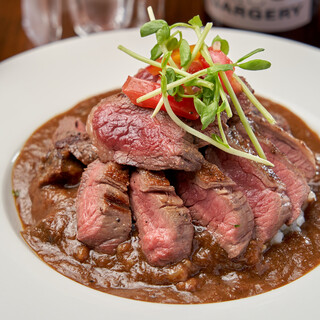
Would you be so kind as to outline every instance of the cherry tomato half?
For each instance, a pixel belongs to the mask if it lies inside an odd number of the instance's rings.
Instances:
[[[232,64],[233,62],[220,50],[216,50],[211,47],[208,48],[208,49],[212,59],[214,63],[219,64]],[[225,72],[232,87],[235,93],[238,94],[242,91],[242,88],[239,82],[235,79],[233,75],[234,71],[230,70]],[[200,60],[202,62],[203,68],[207,68],[210,66],[202,56],[201,55]],[[228,92],[227,91],[221,79],[221,82],[223,86],[225,92]]]
[[[136,99],[156,89],[160,88],[160,84],[155,82],[144,80],[129,76],[126,81],[122,87],[123,93],[127,95],[133,104],[143,107],[155,109],[162,95],[158,95],[142,102],[137,103]],[[180,116],[191,120],[195,120],[199,118],[199,116],[195,109],[194,104],[192,98],[184,98],[180,101],[176,101],[174,97],[168,96],[169,103],[174,113],[178,116]],[[164,105],[161,110],[165,110]]]

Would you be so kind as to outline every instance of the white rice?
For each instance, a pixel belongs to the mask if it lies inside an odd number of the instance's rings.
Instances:
[[[304,212],[302,209],[301,212],[297,219],[290,225],[283,224],[282,226],[275,235],[270,241],[271,246],[272,245],[281,243],[285,235],[289,233],[290,232],[301,232],[301,226],[304,224],[305,220],[304,216]],[[308,203],[312,202],[316,200],[316,196],[314,192],[312,191],[311,190],[308,196]]]

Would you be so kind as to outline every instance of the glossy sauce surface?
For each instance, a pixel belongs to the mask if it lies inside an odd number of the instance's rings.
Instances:
[[[22,236],[41,259],[62,274],[89,287],[126,298],[165,303],[201,303],[216,302],[237,299],[262,293],[286,284],[300,277],[320,264],[320,194],[315,190],[318,200],[312,203],[305,211],[306,220],[301,233],[289,233],[281,244],[274,245],[257,261],[257,248],[252,240],[245,255],[236,261],[230,261],[206,229],[196,227],[192,256],[177,264],[161,268],[150,266],[146,261],[139,247],[137,230],[133,230],[131,239],[119,245],[115,255],[100,254],[90,249],[76,239],[76,224],[75,199],[77,192],[77,186],[50,185],[39,187],[37,183],[37,172],[39,164],[48,152],[48,145],[60,119],[67,115],[79,116],[84,122],[91,109],[100,99],[114,93],[110,92],[84,101],[65,113],[52,119],[35,131],[25,144],[15,164],[13,172],[13,190],[23,227]],[[315,153],[320,153],[320,144],[319,137],[307,127],[303,121],[286,109],[266,99],[260,98],[266,107],[285,116],[291,127],[293,135],[305,141]]]

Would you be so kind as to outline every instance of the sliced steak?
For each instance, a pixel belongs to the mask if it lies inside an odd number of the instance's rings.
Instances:
[[[233,190],[235,183],[228,177],[223,174],[216,165],[206,162],[201,169],[195,173],[179,172],[177,178],[177,192],[183,200],[185,205],[189,208],[191,216],[196,223],[207,227],[216,237],[219,244],[228,254],[228,258],[234,258],[240,255],[246,248],[252,237],[254,222],[253,214],[247,202],[246,197],[242,191],[238,190]]]
[[[291,135],[289,125],[283,117],[275,115],[280,124],[270,124],[253,105],[244,93],[241,93],[238,97],[240,103],[246,115],[251,122],[253,129],[261,135],[269,139],[282,153],[286,155],[291,162],[303,173],[307,180],[309,180],[314,176],[316,171],[315,158],[312,152],[303,141],[297,139]]]
[[[274,164],[273,170],[276,174],[286,186],[286,193],[290,199],[292,206],[292,213],[287,223],[290,224],[299,217],[301,211],[307,203],[310,189],[306,180],[300,170],[295,167],[288,159],[287,156],[280,152],[278,148],[274,144],[264,137],[256,130],[256,134],[261,146],[265,153],[268,160]],[[242,125],[236,125],[237,128],[245,138],[246,134]]]
[[[149,264],[156,266],[164,266],[169,264],[176,263],[189,256],[191,252],[194,230],[188,209],[183,205],[183,201],[176,194],[173,187],[165,177],[163,172],[152,172],[140,169],[139,171],[133,173],[130,180],[130,201],[136,221],[139,234],[141,248]]]
[[[120,165],[112,162],[104,164],[97,159],[87,167],[83,174],[78,192],[76,201],[77,219],[77,225],[78,231],[77,236],[78,240],[86,244],[99,252],[112,254],[120,243],[128,239],[131,230],[132,222],[131,212],[129,208],[129,198],[127,192],[127,188],[129,181],[128,170]]]
[[[59,125],[55,132],[53,136],[53,141],[55,149],[65,149],[69,151],[73,156],[85,165],[87,165],[97,159],[97,154],[95,149],[91,143],[90,139],[88,135],[85,130],[85,126],[80,119],[72,116],[68,116],[59,121]]]
[[[292,207],[292,212],[290,217],[287,223],[290,224],[298,218],[301,213],[301,211],[307,203],[310,190],[306,180],[302,174],[287,158],[287,157],[280,153],[278,149],[273,145],[269,142],[265,140],[264,141],[260,140],[263,149],[269,161],[271,161],[274,165],[273,170],[285,185],[286,187],[286,193],[291,201]]]
[[[59,124],[52,137],[52,143],[50,149],[39,168],[39,172],[40,172],[38,181],[41,186],[51,184],[65,184],[74,185],[79,183],[84,167],[96,159],[97,155],[88,135],[85,131],[85,125],[80,119],[72,116],[66,116],[59,121]]]
[[[67,116],[62,118],[59,122],[58,126],[53,135],[52,138],[53,143],[55,143],[68,137],[71,135],[76,135],[80,133],[84,133],[86,132],[85,128],[85,124],[80,120],[82,119],[72,116]]]
[[[64,149],[52,149],[46,156],[43,160],[39,167],[39,172],[35,179],[37,185],[42,186],[51,184],[55,184],[74,185],[78,184],[81,178],[84,168],[81,162],[77,161],[71,154],[68,150]]]
[[[237,96],[238,100],[243,110],[246,115],[251,112],[257,112],[259,113],[256,108],[248,98],[246,94],[243,92],[242,92],[238,95]],[[230,101],[230,105],[233,111],[233,114],[236,115],[237,113],[232,101]]]
[[[283,129],[285,131],[291,134],[291,129],[289,123],[286,118],[282,115],[278,113],[272,112],[271,113],[276,122],[276,125]]]
[[[234,156],[223,152],[217,149],[208,148],[206,156],[208,161],[217,164],[219,168],[229,176],[237,185],[235,189],[243,192],[246,196],[254,215],[256,238],[262,242],[266,242],[270,240],[284,223],[286,223],[291,216],[291,203],[287,195],[285,186],[277,176],[272,169],[241,157]],[[228,140],[233,147],[240,148],[248,152],[252,152],[249,144],[245,142],[234,128],[228,132]]]
[[[315,175],[316,169],[315,158],[313,153],[307,146],[304,142],[294,137],[289,133],[278,126],[269,124],[265,119],[253,113],[250,113],[249,117],[253,122],[253,127],[257,131],[262,135],[270,140],[282,153],[286,155],[289,160],[301,171],[307,180],[310,180]]]
[[[112,160],[120,164],[125,164],[152,170],[175,169],[189,171],[200,169],[203,157],[194,145],[188,141],[191,136],[175,124],[165,112],[160,111],[155,118],[151,118],[152,110],[135,106],[124,94],[119,94],[107,98],[103,100],[93,109],[88,118],[87,126],[87,130],[95,146],[97,147],[99,158],[104,162]]]

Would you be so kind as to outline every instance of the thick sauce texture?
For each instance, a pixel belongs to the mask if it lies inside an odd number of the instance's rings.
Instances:
[[[192,256],[177,264],[160,268],[150,266],[146,261],[139,247],[137,231],[133,230],[131,238],[118,246],[116,255],[99,254],[75,239],[77,232],[75,202],[78,184],[72,185],[48,185],[40,187],[34,182],[37,178],[37,170],[42,160],[47,154],[51,139],[60,119],[67,115],[79,116],[85,123],[88,114],[93,106],[102,98],[115,92],[110,92],[83,101],[67,112],[52,119],[35,131],[25,144],[14,166],[13,173],[13,191],[23,228],[22,235],[25,240],[43,261],[65,276],[89,287],[122,297],[153,302],[170,303],[206,303],[232,300],[259,294],[282,286],[300,277],[320,264],[320,192],[314,190],[318,199],[309,205],[305,212],[305,221],[301,233],[293,232],[286,235],[282,243],[274,245],[257,260],[256,246],[250,244],[243,260],[231,261],[207,231],[196,227]],[[315,153],[320,153],[320,144],[319,137],[307,127],[305,123],[291,112],[283,107],[266,99],[261,99],[264,105],[272,111],[282,114],[290,124],[294,136],[305,141]]]

